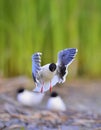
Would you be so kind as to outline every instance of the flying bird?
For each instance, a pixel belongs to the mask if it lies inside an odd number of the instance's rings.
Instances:
[[[17,94],[17,101],[21,104],[25,106],[28,106],[33,107],[38,105],[42,102],[44,95],[44,93],[35,93],[26,89],[22,87],[20,87],[19,89],[18,87]]]
[[[46,107],[47,109],[55,111],[66,111],[66,106],[62,99],[57,92],[53,91],[50,96],[50,97],[47,102]]]
[[[73,61],[78,50],[75,48],[68,48],[63,50],[58,53],[57,62],[55,63],[50,63],[43,66],[41,66],[41,57],[42,53],[38,52],[32,55],[32,76],[34,81],[36,85],[35,89],[32,91],[37,92],[45,92],[49,90],[52,91],[52,87],[56,85],[57,83],[61,83],[65,82],[67,74],[68,74],[68,67],[72,62]]]

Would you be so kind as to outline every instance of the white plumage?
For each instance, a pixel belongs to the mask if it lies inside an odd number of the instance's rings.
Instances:
[[[42,53],[38,52],[32,55],[32,74],[34,81],[36,85],[35,89],[32,91],[37,92],[45,92],[50,89],[51,92],[52,87],[56,85],[56,83],[61,83],[65,82],[67,74],[68,74],[68,70],[67,70],[69,65],[71,64],[74,59],[77,52],[77,49],[73,48],[68,48],[70,49],[65,49],[59,52],[58,54],[57,63],[50,63],[43,66],[41,66],[41,57]]]
[[[20,88],[19,90],[18,88],[17,97],[17,101],[21,103],[23,105],[28,106],[32,106],[30,107],[34,106],[39,105],[41,102],[44,96],[44,93],[35,93],[31,91],[25,90],[24,88]]]
[[[48,100],[46,106],[47,109],[55,111],[66,111],[66,106],[62,99],[56,92],[53,92],[52,91],[51,96]]]

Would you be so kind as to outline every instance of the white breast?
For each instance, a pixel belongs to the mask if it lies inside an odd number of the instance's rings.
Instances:
[[[47,64],[47,65],[42,66],[40,71],[39,72],[39,80],[46,82],[51,80],[56,73],[56,71],[52,72],[49,70],[49,65],[51,64]]]

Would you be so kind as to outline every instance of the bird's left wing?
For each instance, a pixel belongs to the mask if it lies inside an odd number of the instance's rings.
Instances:
[[[76,54],[78,50],[75,48],[67,48],[69,49],[65,49],[61,51],[58,53],[58,57],[57,64],[60,66],[66,66],[66,67],[70,65],[74,59]]]
[[[65,80],[68,73],[68,70],[67,69],[70,64],[71,64],[74,59],[77,52],[77,49],[75,48],[67,48],[69,49],[65,49],[59,52],[58,55],[57,64],[56,62],[57,66],[57,72],[55,76],[53,77],[52,81],[52,85],[55,85],[57,83],[61,83],[62,81],[62,84]]]
[[[60,82],[64,82],[68,73],[68,69],[67,71],[68,66],[72,63],[78,50],[75,48],[68,48],[66,49],[65,49],[59,52],[58,54],[58,58],[57,62],[58,66],[58,76],[60,79],[59,83]]]
[[[32,55],[32,74],[34,82],[37,83],[39,81],[37,80],[38,72],[39,72],[41,68],[41,63],[40,65],[41,61],[41,57],[42,53],[38,52]]]

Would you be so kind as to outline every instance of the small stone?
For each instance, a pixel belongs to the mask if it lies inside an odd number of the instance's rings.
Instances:
[[[11,127],[9,126],[17,124],[22,126],[26,126],[26,123],[23,122],[18,119],[11,119],[11,120],[5,123],[6,128],[7,127]]]
[[[60,128],[60,130],[80,130],[78,126],[66,126],[62,125]]]
[[[4,128],[5,126],[4,122],[0,121],[0,129]]]
[[[27,130],[38,130],[38,127],[34,124],[30,124],[24,129]]]

